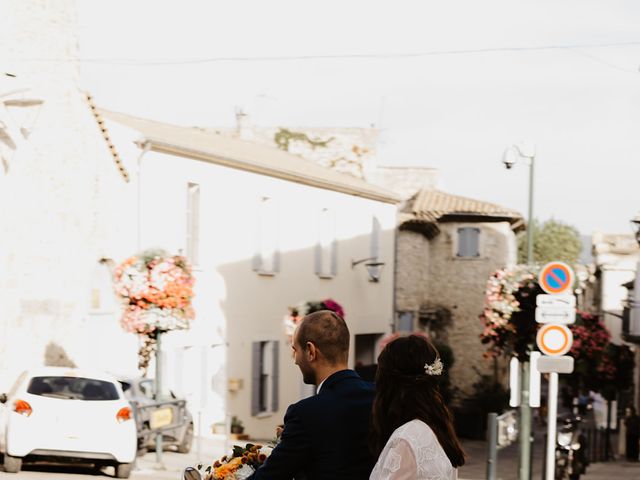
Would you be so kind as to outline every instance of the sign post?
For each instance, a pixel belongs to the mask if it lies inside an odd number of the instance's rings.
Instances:
[[[573,343],[573,336],[567,325],[575,322],[575,296],[570,294],[575,276],[573,270],[566,264],[562,262],[550,262],[541,269],[539,277],[539,284],[548,295],[539,295],[536,299],[536,322],[543,324],[537,334],[536,341],[542,355],[537,362],[537,370],[541,373],[549,373],[548,404],[548,423],[546,458],[546,479],[553,479],[555,472],[555,453],[557,429],[557,412],[559,373],[571,373],[573,369],[573,358],[565,355],[570,350]]]

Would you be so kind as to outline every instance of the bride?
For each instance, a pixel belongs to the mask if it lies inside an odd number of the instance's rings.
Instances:
[[[444,367],[436,349],[424,336],[412,335],[393,340],[384,348],[379,357],[376,378],[376,394],[373,406],[371,444],[375,456],[379,456],[369,480],[456,480],[458,467],[464,464],[465,457],[454,430],[451,414],[444,403],[439,391],[438,381]]]

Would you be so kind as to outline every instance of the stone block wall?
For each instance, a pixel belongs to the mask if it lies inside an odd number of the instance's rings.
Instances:
[[[455,364],[452,371],[453,384],[464,392],[471,393],[471,387],[479,378],[473,367],[485,373],[489,373],[490,363],[483,358],[484,347],[480,342],[479,336],[483,329],[479,316],[482,312],[484,304],[484,295],[487,279],[497,269],[515,263],[516,243],[515,236],[507,222],[489,223],[472,223],[444,222],[439,225],[442,232],[431,241],[431,255],[427,299],[432,304],[439,304],[450,309],[452,316],[452,324],[448,333],[448,338],[455,355]],[[456,237],[458,228],[469,226],[480,228],[480,256],[476,258],[460,258],[456,256]]]

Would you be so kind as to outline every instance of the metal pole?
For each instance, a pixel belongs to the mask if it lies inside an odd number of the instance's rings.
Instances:
[[[529,390],[530,362],[522,362],[522,373],[520,413],[520,446],[519,471],[518,480],[529,480],[531,476],[531,409],[529,405]]]
[[[488,413],[488,447],[487,454],[487,480],[496,480],[497,460],[497,413]]]
[[[533,213],[534,191],[534,164],[535,156],[530,156],[529,193],[528,214],[527,237],[527,264],[532,265],[534,261],[533,250],[533,230],[534,224]]]
[[[161,345],[161,332],[157,331],[156,336],[156,364],[155,387],[155,401],[160,403],[162,392],[162,378]],[[156,436],[156,461],[158,466],[162,466],[162,449],[163,447],[162,442],[163,436],[161,432],[158,432]]]
[[[548,480],[554,479],[555,469],[555,447],[557,434],[556,430],[558,391],[558,373],[552,371],[549,375],[548,408],[548,417],[547,421],[548,425],[548,431],[546,449],[546,473],[545,478]]]

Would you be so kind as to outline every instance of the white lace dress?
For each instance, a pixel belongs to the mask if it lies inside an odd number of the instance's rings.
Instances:
[[[396,429],[387,442],[371,474],[370,480],[457,480],[457,469],[453,467],[430,427],[420,420],[412,420]]]

